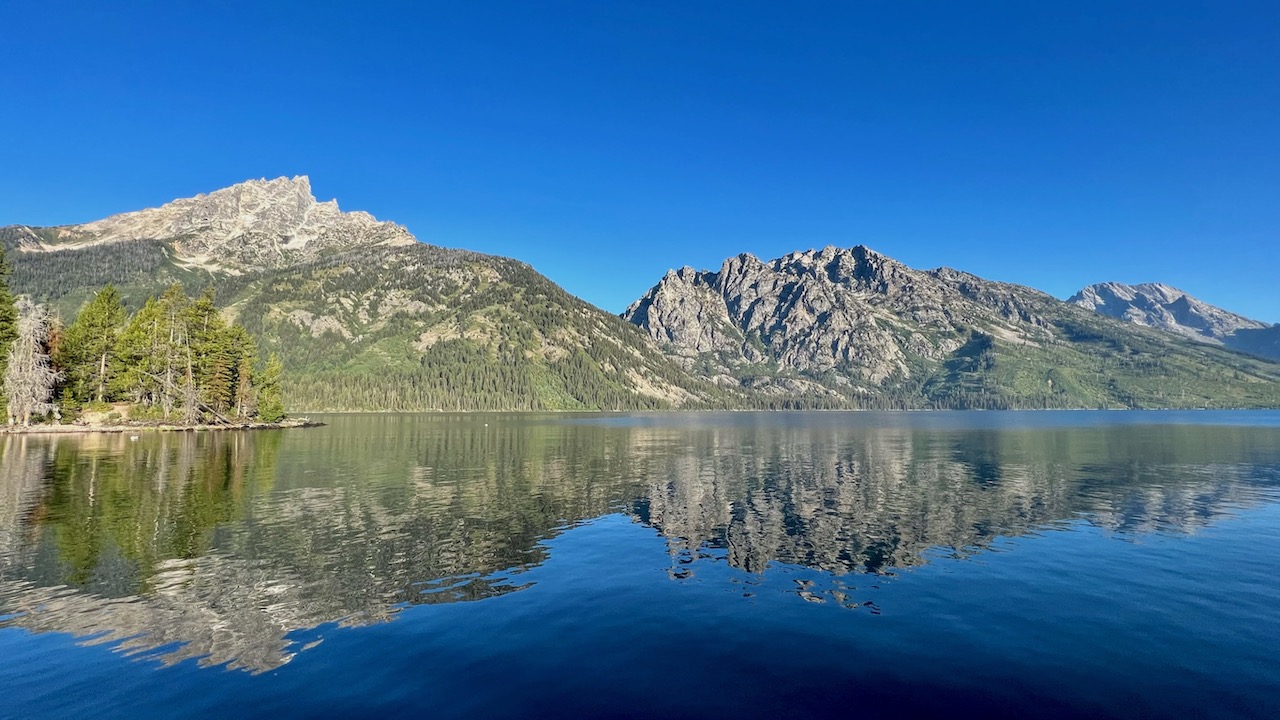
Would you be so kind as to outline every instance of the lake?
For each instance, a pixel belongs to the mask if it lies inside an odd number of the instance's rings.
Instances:
[[[0,717],[42,717],[761,717],[985,715],[995,717],[1280,717],[1280,412],[826,413],[333,415],[322,428],[276,431],[0,437]]]

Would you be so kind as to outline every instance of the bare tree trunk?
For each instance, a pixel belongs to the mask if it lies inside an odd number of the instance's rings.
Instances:
[[[184,416],[185,423],[189,425],[194,425],[199,418],[199,410],[200,402],[190,362],[188,362],[186,377],[183,390]]]
[[[170,390],[174,385],[173,380],[173,347],[175,339],[175,332],[174,321],[171,321],[169,331],[169,339],[166,349],[166,366],[164,380],[164,387],[162,390],[162,406],[165,419],[168,419],[173,409],[174,403],[174,399]]]
[[[105,386],[108,354],[104,352],[101,357],[98,378],[98,383],[96,395],[96,400],[100,403],[104,402],[105,392]]]
[[[215,409],[199,401],[197,392],[194,396],[194,402],[196,407],[207,412],[217,421],[223,424],[230,425],[236,424]],[[162,383],[166,382],[163,377],[143,373],[155,380]],[[175,390],[177,387],[169,387],[170,390]]]

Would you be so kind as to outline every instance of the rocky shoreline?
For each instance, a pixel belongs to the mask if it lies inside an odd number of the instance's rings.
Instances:
[[[113,425],[87,424],[43,424],[24,427],[18,426],[0,427],[0,434],[76,434],[101,433],[176,432],[218,431],[231,430],[257,430],[319,427],[326,424],[304,418],[286,420],[276,423],[264,423],[250,422],[246,423],[182,425],[163,423],[128,423]]]

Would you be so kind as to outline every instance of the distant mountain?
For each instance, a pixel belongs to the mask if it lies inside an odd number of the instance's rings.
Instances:
[[[1253,320],[1206,303],[1176,288],[1158,283],[1146,283],[1134,285],[1112,282],[1106,282],[1088,286],[1069,298],[1069,302],[1107,316],[1174,333],[1199,341],[1218,344],[1242,351],[1280,360],[1280,327]]]
[[[707,374],[725,387],[743,386],[765,393],[806,393],[861,406],[950,407],[1069,407],[1274,406],[1280,403],[1280,364],[1259,361],[1097,315],[1027,287],[989,281],[949,268],[918,271],[864,247],[796,252],[767,262],[745,254],[726,260],[719,271],[674,270],[623,313],[691,371]]]
[[[421,244],[404,228],[360,212],[342,212],[335,202],[316,202],[306,177],[245,182],[219,191],[81,225],[41,228],[21,226],[0,227],[0,238],[14,263],[14,289],[55,305],[68,318],[101,286],[114,282],[133,306],[175,281],[195,290],[211,285],[225,309],[286,360],[286,390],[295,408],[318,410],[525,409],[625,409],[736,404],[743,400],[674,366],[637,328],[572,296],[521,261]]]

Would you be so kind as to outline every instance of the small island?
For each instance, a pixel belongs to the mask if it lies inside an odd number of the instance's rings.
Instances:
[[[8,424],[0,431],[14,433],[51,432],[119,432],[139,430],[199,430],[298,427],[316,425],[305,418],[291,419],[285,413],[281,387],[282,361],[273,353],[262,362],[255,340],[241,325],[227,322],[218,311],[211,289],[192,299],[176,283],[158,297],[149,297],[133,315],[128,312],[117,289],[110,285],[100,289],[71,322],[64,325],[49,308],[24,296],[14,297],[8,287],[9,266],[0,254],[0,369]]]

